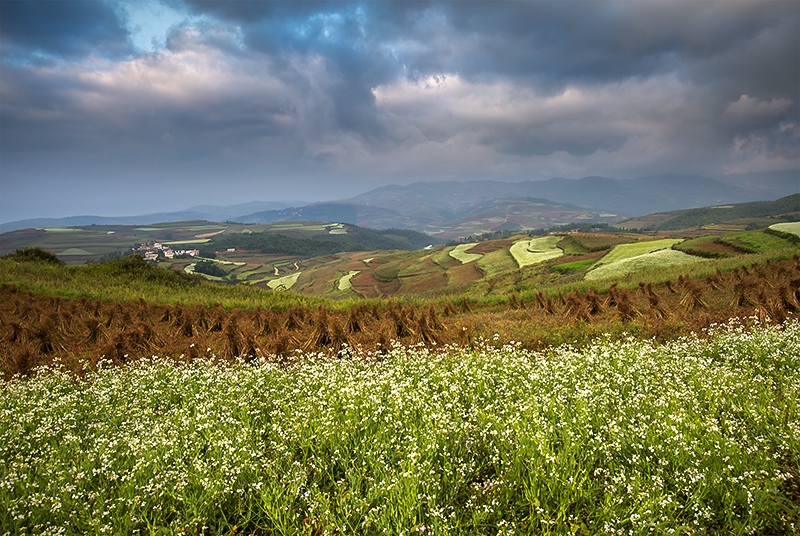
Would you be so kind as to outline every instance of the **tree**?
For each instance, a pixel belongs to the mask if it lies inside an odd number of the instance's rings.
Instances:
[[[196,263],[194,270],[197,273],[220,277],[224,277],[228,274],[216,263],[211,261],[200,261]]]
[[[63,265],[64,263],[54,254],[39,247],[27,247],[29,248],[19,249],[2,257],[2,258],[12,260],[18,262],[43,262],[56,265]]]

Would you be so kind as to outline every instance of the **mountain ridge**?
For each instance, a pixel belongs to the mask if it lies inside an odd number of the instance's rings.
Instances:
[[[648,214],[695,208],[720,204],[771,200],[800,192],[800,178],[793,177],[791,172],[777,172],[767,176],[755,175],[728,176],[724,180],[689,174],[662,174],[626,179],[592,176],[575,179],[556,177],[542,181],[505,182],[492,180],[468,181],[420,181],[406,185],[385,185],[347,199],[295,205],[291,202],[255,201],[233,205],[200,205],[176,212],[165,212],[135,216],[73,216],[62,218],[34,218],[0,224],[1,232],[37,227],[60,227],[98,224],[145,225],[161,222],[193,220],[226,221],[280,221],[286,219],[321,219],[377,228],[400,227],[412,228],[426,232],[446,226],[446,222],[463,221],[483,203],[500,200],[538,199],[559,207],[570,208],[582,222],[592,218],[590,212],[600,217],[604,214],[629,218]]]

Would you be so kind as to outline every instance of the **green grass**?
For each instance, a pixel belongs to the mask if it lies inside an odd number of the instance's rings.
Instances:
[[[259,307],[283,309],[298,305],[312,305],[322,303],[322,300],[289,293],[276,293],[243,285],[224,286],[203,281],[197,277],[189,277],[168,269],[128,267],[119,261],[89,265],[71,266],[55,266],[42,263],[28,262],[20,263],[0,258],[0,282],[13,284],[20,288],[40,294],[55,295],[70,298],[84,297],[112,301],[135,301],[141,298],[154,303],[193,305],[200,304],[209,306],[217,302],[228,308],[252,308]]]
[[[795,247],[792,243],[782,238],[760,231],[752,231],[748,232],[727,234],[721,237],[719,241],[750,253],[762,253],[781,250]]]
[[[397,279],[398,277],[402,262],[401,260],[393,260],[395,261],[388,262],[377,267],[373,272],[374,277],[378,280],[384,282],[390,282]]]
[[[586,260],[575,261],[558,265],[552,266],[552,269],[558,272],[565,273],[571,273],[581,271],[587,269],[596,263],[596,259],[584,259]]]
[[[634,257],[627,257],[611,263],[600,265],[585,274],[585,280],[593,280],[622,277],[631,274],[644,271],[662,269],[672,266],[701,262],[705,260],[673,249],[663,249]]]
[[[466,244],[461,244],[452,249],[449,253],[450,256],[455,259],[464,264],[475,261],[479,259],[484,256],[481,254],[475,254],[467,253],[467,249],[468,250],[477,245],[477,243],[470,243]]]
[[[477,265],[483,272],[485,277],[491,278],[499,274],[517,269],[517,263],[507,249],[501,249],[485,254],[482,258],[477,261]]]
[[[604,264],[609,264],[621,260],[640,256],[660,250],[667,249],[678,243],[682,242],[682,239],[662,239],[658,240],[646,241],[617,245],[607,254],[598,261],[598,266]]]
[[[452,258],[449,254],[452,248],[445,247],[440,249],[439,251],[431,255],[431,260],[438,265],[446,269],[447,267],[452,265]]]
[[[558,236],[547,236],[545,237],[522,240],[516,242],[510,247],[509,251],[520,268],[563,256],[564,252],[556,246],[564,237]]]
[[[102,368],[78,379],[54,367],[29,380],[13,380],[0,391],[0,526],[9,534],[232,534],[601,534],[792,534],[800,522],[800,504],[796,486],[800,456],[800,325],[796,322],[780,327],[720,328],[707,340],[692,337],[664,345],[642,340],[599,341],[580,351],[565,347],[534,354],[511,344],[500,348],[424,350],[395,347],[385,356],[344,355],[335,361],[302,356],[294,367],[255,362],[223,366],[206,359],[183,365],[158,360],[138,362],[125,368]]]

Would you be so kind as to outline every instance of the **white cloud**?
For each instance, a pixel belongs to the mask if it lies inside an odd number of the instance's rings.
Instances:
[[[723,117],[736,122],[744,122],[759,121],[763,120],[770,121],[780,116],[789,110],[793,103],[792,99],[786,98],[774,98],[769,101],[751,97],[744,93],[736,102],[730,102],[723,113]]]

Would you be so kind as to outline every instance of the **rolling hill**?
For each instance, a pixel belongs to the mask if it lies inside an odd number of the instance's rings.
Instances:
[[[784,197],[774,201],[766,201],[710,206],[700,208],[653,214],[620,222],[620,227],[632,229],[646,229],[660,231],[686,229],[694,227],[706,227],[710,230],[712,225],[724,230],[730,230],[745,229],[748,225],[753,227],[766,226],[773,222],[758,220],[764,218],[773,219],[778,218],[788,221],[800,219],[800,193]]]
[[[577,222],[594,223],[614,223],[623,219],[617,215],[592,211],[573,205],[555,203],[542,199],[524,197],[518,198],[500,198],[480,197],[470,202],[449,202],[446,196],[438,197],[430,196],[438,201],[426,204],[422,200],[410,201],[402,196],[394,205],[395,209],[382,206],[393,204],[387,200],[382,202],[381,206],[344,203],[323,203],[300,207],[255,213],[239,218],[243,222],[266,223],[289,221],[335,221],[377,229],[398,228],[410,229],[443,239],[451,239],[505,230],[515,231],[546,228]],[[436,190],[441,187],[436,182]]]
[[[297,202],[253,202],[227,206],[202,205],[175,212],[120,217],[80,216],[65,218],[43,218],[3,223],[0,230],[4,232],[28,228],[63,227],[82,225],[148,225],[153,223],[192,220],[231,221],[254,223],[309,220],[334,221],[381,229],[393,227],[409,228],[449,238],[458,235],[457,227],[464,228],[465,218],[475,214],[476,221],[493,217],[476,214],[480,206],[489,202],[497,203],[501,200],[524,200],[529,198],[559,206],[560,211],[579,208],[572,216],[565,214],[555,219],[541,218],[519,223],[521,228],[540,228],[552,225],[566,218],[570,221],[586,221],[586,212],[594,213],[601,222],[612,216],[630,217],[707,206],[775,199],[800,192],[800,182],[795,174],[782,172],[770,175],[747,175],[724,177],[718,180],[694,175],[657,175],[626,180],[593,176],[575,180],[559,178],[541,181],[503,182],[490,180],[463,182],[453,181],[416,183],[402,186],[395,185],[383,186],[346,200],[309,204]],[[477,227],[467,231],[471,233],[487,232],[493,228]]]

